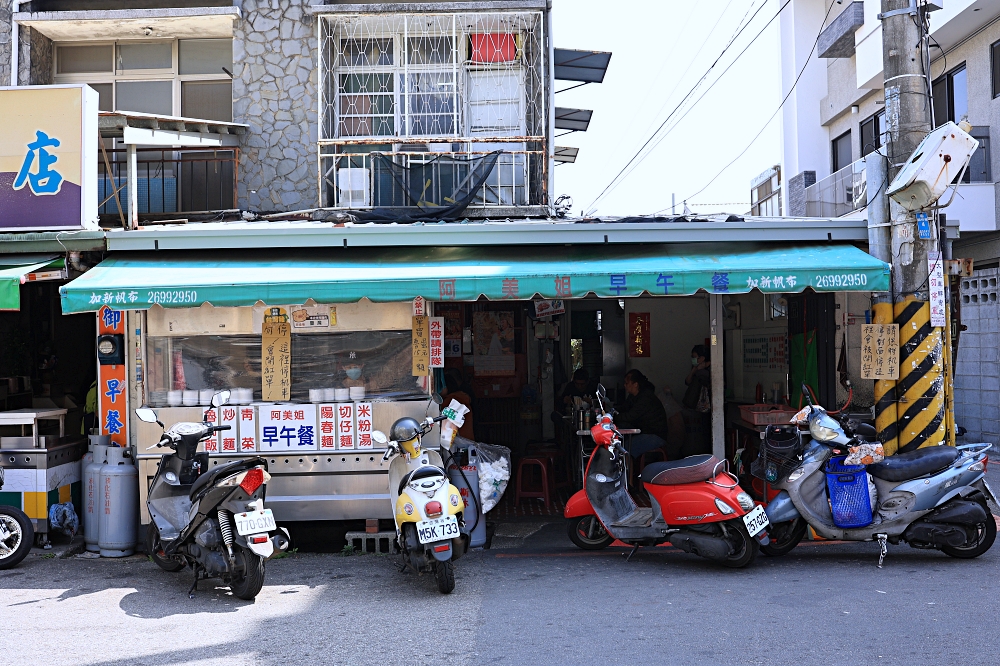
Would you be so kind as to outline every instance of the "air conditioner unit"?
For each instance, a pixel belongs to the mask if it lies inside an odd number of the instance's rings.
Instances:
[[[369,168],[338,168],[337,173],[338,199],[338,207],[351,208],[367,207],[371,205],[371,181]]]
[[[907,162],[894,178],[887,191],[888,195],[908,211],[917,211],[934,205],[968,164],[971,157],[980,143],[954,122],[948,122],[931,132],[925,137]]]

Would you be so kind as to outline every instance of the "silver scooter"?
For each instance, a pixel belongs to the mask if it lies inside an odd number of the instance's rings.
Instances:
[[[828,461],[835,455],[847,453],[848,447],[874,440],[875,431],[871,426],[833,418],[820,406],[812,404],[808,422],[810,439],[795,433],[800,439],[789,447],[789,427],[769,428],[762,443],[761,455],[752,468],[754,474],[781,492],[766,505],[771,543],[760,548],[767,555],[783,555],[793,549],[803,537],[808,526],[823,538],[850,541],[878,541],[880,545],[879,568],[886,554],[886,543],[897,544],[902,541],[915,548],[940,550],[950,556],[963,559],[975,558],[988,551],[995,541],[997,528],[989,506],[998,502],[985,477],[990,444],[928,447],[887,457],[882,462],[866,465],[877,492],[877,505],[872,507],[872,522],[865,527],[843,528],[835,524],[828,489],[826,469]],[[773,455],[778,449],[786,455]]]

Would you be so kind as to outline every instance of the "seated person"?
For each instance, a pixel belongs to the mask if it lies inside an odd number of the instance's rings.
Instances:
[[[624,385],[627,397],[614,421],[619,429],[639,429],[641,434],[626,437],[626,445],[632,457],[637,458],[644,453],[665,447],[670,428],[666,412],[662,404],[655,394],[655,387],[640,371],[633,369],[625,374]]]
[[[590,382],[589,373],[583,368],[579,368],[574,372],[572,381],[566,384],[561,394],[562,401],[564,405],[572,405],[575,397],[583,398],[592,394],[590,387]]]

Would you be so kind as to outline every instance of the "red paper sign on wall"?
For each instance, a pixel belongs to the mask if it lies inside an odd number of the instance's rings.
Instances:
[[[650,313],[639,313],[633,312],[629,313],[628,328],[628,341],[629,357],[650,357]]]

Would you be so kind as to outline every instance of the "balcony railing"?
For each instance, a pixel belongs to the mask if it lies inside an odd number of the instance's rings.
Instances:
[[[142,149],[137,152],[137,208],[140,215],[154,216],[164,214],[229,210],[236,208],[239,148],[215,149],[188,148],[184,149]],[[99,214],[119,216],[119,201],[122,215],[128,216],[127,153],[123,148],[98,152],[98,188]]]
[[[546,156],[541,150],[505,150],[498,153],[482,152],[485,147],[478,147],[476,152],[432,152],[352,153],[320,154],[323,207],[364,209],[379,208],[444,208],[469,198],[469,207],[518,207],[540,205],[543,197],[534,184],[540,182]]]
[[[867,203],[867,185],[865,171],[865,162],[863,158],[819,181],[805,190],[806,202],[806,216],[811,217],[821,217],[830,218],[841,217],[861,208]]]

